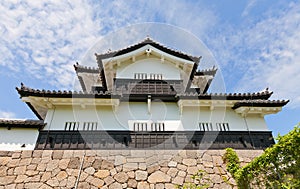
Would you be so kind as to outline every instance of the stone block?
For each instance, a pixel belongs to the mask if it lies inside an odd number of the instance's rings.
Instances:
[[[25,159],[21,159],[19,163],[19,166],[28,165],[30,164],[32,159],[30,158],[23,158]]]
[[[155,184],[155,189],[164,189],[164,184],[162,183],[157,183],[159,184]]]
[[[37,166],[37,164],[31,164],[27,166],[27,170],[36,170]]]
[[[114,177],[109,176],[103,179],[106,185],[109,185],[113,183],[114,182],[116,181],[112,178]]]
[[[52,155],[52,159],[62,159],[64,151],[62,150],[56,150],[54,151],[53,151]]]
[[[51,159],[52,157],[53,150],[44,150],[42,153],[42,158],[45,158],[46,157]]]
[[[101,179],[102,179],[109,176],[110,174],[111,173],[107,170],[99,170],[93,175],[95,176]]]
[[[176,189],[176,185],[175,185],[171,183],[165,183],[165,189]]]
[[[63,153],[63,157],[61,158],[65,159],[68,159],[73,157],[74,151],[72,150],[64,150]]]
[[[176,167],[178,163],[175,161],[170,161],[168,164],[169,167]]]
[[[30,150],[24,150],[23,152],[22,150],[21,157],[22,158],[31,158],[32,156],[32,151]]]
[[[27,189],[39,188],[42,184],[43,183],[25,183],[24,188]]]
[[[151,174],[148,178],[148,182],[151,183],[167,183],[171,181],[171,177],[168,175],[160,171],[155,171],[155,172]]]
[[[26,173],[26,166],[24,165],[25,166],[20,166],[15,168],[14,171],[14,175],[22,175]]]
[[[122,156],[119,156],[119,155],[115,157],[115,161],[114,162],[115,166],[121,165],[126,163],[126,157]]]
[[[160,166],[158,165],[151,165],[153,166],[149,166],[147,169],[148,174],[150,174],[154,172],[155,171],[160,169]]]
[[[16,152],[12,153],[12,157],[11,155],[12,159],[19,159],[21,156],[21,152]]]
[[[132,157],[134,158],[130,157],[128,159],[127,157],[127,162],[134,163],[138,163],[145,162],[145,158],[140,157],[138,158]]]
[[[183,159],[182,163],[187,166],[196,166],[197,164],[197,163],[196,159],[192,159],[190,158],[188,159]]]
[[[41,181],[41,182],[45,182],[51,178],[51,174],[53,173],[50,172],[45,172],[42,174]]]
[[[177,167],[179,170],[185,171],[187,168],[187,166],[180,164],[178,164]]]
[[[58,181],[62,181],[62,180],[67,178],[68,174],[64,171],[60,171],[56,176],[56,179],[57,177]]]
[[[46,184],[42,184],[42,186],[38,189],[52,189],[52,187],[51,187]]]
[[[104,181],[98,178],[93,178],[89,179],[89,180],[88,184],[89,183],[92,185],[98,187],[96,188],[100,188],[104,185]]]
[[[95,160],[92,165],[92,167],[96,170],[100,169],[101,167],[102,159],[95,159]]]
[[[178,175],[177,173],[178,176],[185,177],[186,176],[186,172],[184,171],[178,171]]]
[[[123,172],[119,172],[121,173],[117,173],[113,178],[118,182],[121,183],[125,183],[129,178],[127,174]]]
[[[139,165],[138,169],[141,170],[146,170],[147,168],[147,167],[146,163],[141,163],[137,164]]]
[[[148,172],[147,171],[143,171],[139,170],[135,172],[135,179],[138,181],[142,181],[147,180],[148,174]]]
[[[172,178],[172,183],[175,184],[179,185],[183,185],[184,181],[184,178],[179,176],[175,177],[173,180]]]
[[[86,182],[79,182],[78,187],[78,189],[85,189],[90,188],[90,184]]]
[[[126,172],[134,170],[137,170],[138,168],[138,163],[127,163],[123,165],[123,171]]]
[[[73,188],[75,185],[76,179],[77,178],[73,176],[69,176],[67,179],[67,185],[65,185],[69,188]]]
[[[137,187],[137,189],[150,189],[150,187],[149,183],[148,183],[144,181],[140,182],[138,182]]]
[[[19,166],[20,159],[11,159],[7,164],[6,166],[10,168]]]
[[[170,168],[167,172],[168,175],[172,177],[175,177],[177,175],[178,171],[178,169],[176,168]]]
[[[41,163],[37,165],[37,169],[35,170],[40,171],[45,171],[46,169],[47,164],[43,163]]]
[[[197,168],[199,167],[194,166],[192,167],[188,167],[187,169],[187,173],[193,175],[197,173],[199,169]]]
[[[42,156],[43,151],[41,150],[34,150],[32,154],[32,157],[35,158],[41,158]]]
[[[89,167],[87,168],[83,171],[90,175],[93,175],[95,173],[95,169],[93,167]]]
[[[25,174],[29,176],[33,176],[38,174],[39,172],[40,171],[31,170],[27,170]]]
[[[0,177],[3,177],[7,175],[7,170],[9,169],[5,166],[1,166],[0,169]]]
[[[59,162],[61,160],[55,159],[57,160],[53,160],[48,163],[46,167],[46,171],[52,171],[57,168],[58,168]]]
[[[0,157],[0,165],[2,166],[6,165],[10,162],[12,158],[10,157]]]
[[[90,175],[84,172],[81,172],[79,180],[81,182],[85,181],[85,179]]]
[[[59,182],[57,178],[56,179],[55,177],[50,179],[46,182],[49,186],[54,187],[58,187],[59,186]]]
[[[137,186],[137,181],[134,179],[129,179],[127,183],[128,185],[128,187],[132,188],[136,188]]]
[[[103,160],[101,164],[101,169],[108,169],[109,170],[114,168],[114,165],[111,161]]]
[[[119,183],[115,182],[111,184],[111,186],[110,184],[108,188],[111,189],[123,189],[123,186]]]
[[[15,180],[14,183],[22,183],[29,177],[26,175],[18,175]]]
[[[76,157],[77,158],[71,158],[68,165],[68,168],[74,169],[78,169],[80,166],[80,158]]]

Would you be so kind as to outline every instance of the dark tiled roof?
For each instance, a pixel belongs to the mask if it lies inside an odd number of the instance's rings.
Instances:
[[[195,76],[199,76],[208,75],[215,76],[216,72],[217,72],[217,68],[215,68],[215,65],[213,68],[201,70],[197,70],[195,73]]]
[[[211,93],[199,94],[195,92],[193,93],[178,94],[179,99],[195,99],[222,100],[249,100],[258,99],[267,100],[273,94],[272,90],[271,92],[267,90],[266,91],[254,93]]]
[[[73,65],[76,72],[77,73],[81,72],[90,73],[100,73],[99,68],[97,67],[89,67],[80,65],[77,63]]]
[[[24,86],[22,83],[20,88],[16,87],[16,89],[22,98],[23,97],[31,96],[48,97],[52,97],[69,98],[73,98],[71,97],[78,98],[87,98],[91,97],[108,98],[112,98],[116,97],[116,98],[120,97],[118,95],[114,95],[111,93],[107,91],[106,92],[98,91],[85,92],[79,91],[69,91],[63,90],[65,91],[57,90],[59,91],[53,90],[49,90],[41,89],[43,90],[29,88],[29,87]]]
[[[253,107],[281,107],[285,105],[290,101],[288,100],[242,100],[242,101],[235,103],[232,109],[236,109],[240,107],[245,107],[243,106],[250,107],[248,106]]]
[[[99,59],[103,59],[117,56],[122,55],[140,48],[144,46],[149,44],[158,49],[162,51],[175,56],[181,58],[192,61],[196,62],[200,62],[199,61],[201,57],[197,57],[190,55],[187,54],[180,51],[175,50],[165,46],[155,41],[148,37],[146,39],[138,43],[127,47],[123,49],[110,52],[102,54],[96,54],[98,60]]]
[[[0,119],[0,127],[7,127],[9,129],[14,127],[15,128],[34,128],[41,129],[47,124],[40,120],[20,120],[14,119],[16,120],[10,119]]]

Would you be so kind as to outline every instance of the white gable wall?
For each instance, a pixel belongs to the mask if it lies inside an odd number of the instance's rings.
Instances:
[[[163,64],[160,59],[154,58],[151,58],[147,59],[139,60],[129,65],[123,65],[121,64],[117,69],[116,77],[118,78],[122,78],[133,79],[135,73],[146,73],[151,74],[149,73],[159,74],[163,74],[163,79],[178,80],[180,80],[180,70],[173,65],[172,65],[166,61]]]

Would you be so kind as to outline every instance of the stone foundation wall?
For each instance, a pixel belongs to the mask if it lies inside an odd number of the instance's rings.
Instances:
[[[34,151],[15,151],[11,152],[3,151],[0,152],[0,189],[5,188],[41,188],[45,189],[56,188],[96,188],[111,189],[134,188],[142,189],[159,188],[175,188],[176,185],[181,185],[185,182],[193,182],[192,176],[200,169],[206,172],[205,179],[209,179],[210,188],[236,188],[235,181],[226,170],[226,165],[223,163],[222,156],[225,152],[224,150],[208,150],[204,151],[198,150],[69,150],[65,151],[61,150],[36,150]],[[253,158],[261,154],[263,150],[236,150],[243,164],[250,162]]]

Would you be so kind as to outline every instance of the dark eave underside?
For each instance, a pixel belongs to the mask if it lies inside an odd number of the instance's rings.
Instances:
[[[12,128],[32,128],[41,129],[46,125],[43,121],[39,120],[18,120],[4,119],[0,119],[0,127],[5,127],[9,129]]]
[[[273,93],[265,90],[264,92],[252,93],[216,93],[204,94],[190,93],[178,94],[174,93],[170,94],[151,94],[149,95],[160,97],[171,97],[178,100],[181,99],[189,99],[217,100],[258,100],[256,99],[267,100]],[[21,97],[35,96],[38,97],[45,97],[68,98],[112,98],[116,99],[120,98],[126,94],[114,94],[107,92],[98,91],[90,92],[89,93],[80,91],[79,92],[73,91],[56,91],[32,89],[24,86],[20,88],[16,88]],[[139,96],[139,98],[148,97],[149,94],[133,94],[127,93],[132,97]],[[248,103],[246,101],[242,103]],[[261,100],[256,102],[262,102]]]

